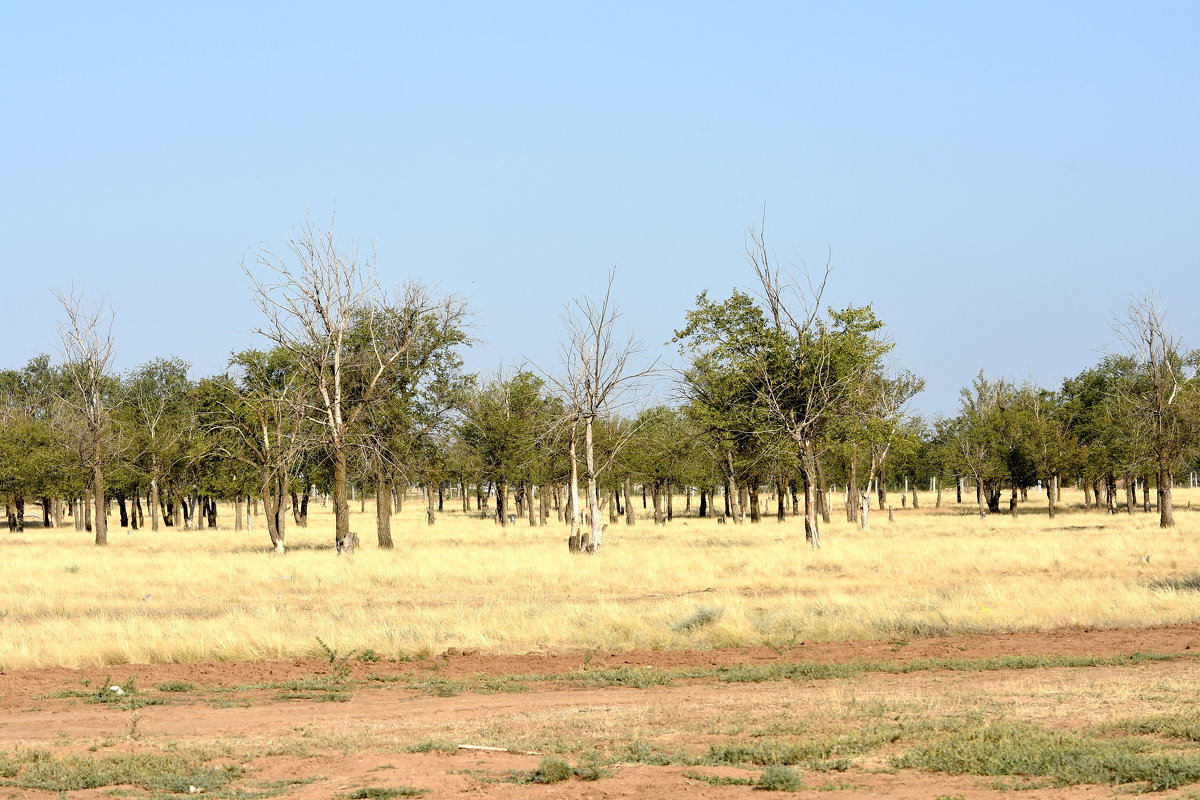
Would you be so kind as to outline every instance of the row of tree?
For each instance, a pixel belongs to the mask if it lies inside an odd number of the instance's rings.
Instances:
[[[252,506],[261,508],[272,547],[283,552],[288,520],[305,525],[309,498],[316,494],[333,503],[336,548],[345,553],[358,543],[349,523],[352,492],[375,496],[378,546],[392,547],[391,514],[413,486],[423,490],[430,525],[449,496],[506,526],[519,516],[538,526],[553,517],[569,525],[572,551],[595,551],[609,522],[635,520],[635,488],[658,524],[672,519],[677,493],[701,515],[756,522],[768,516],[761,497],[775,498],[774,517],[803,516],[807,541],[817,548],[837,491],[848,518],[867,527],[872,506],[887,508],[887,491],[910,486],[953,487],[959,503],[965,486],[974,487],[981,513],[998,512],[1006,489],[1013,514],[1031,487],[1045,486],[1051,517],[1062,481],[1082,484],[1086,503],[1117,511],[1118,486],[1125,488],[1125,508],[1150,510],[1149,487],[1153,484],[1162,526],[1173,525],[1171,490],[1177,470],[1194,466],[1200,439],[1200,394],[1196,357],[1168,335],[1160,308],[1151,301],[1134,302],[1117,328],[1128,347],[1052,390],[980,376],[966,389],[959,414],[927,423],[907,412],[907,403],[924,387],[921,379],[891,364],[892,345],[870,306],[824,307],[828,273],[796,283],[778,269],[760,231],[750,230],[747,257],[758,286],[717,301],[702,293],[674,339],[688,365],[679,377],[679,406],[634,409],[656,367],[642,359],[640,343],[615,335],[619,315],[610,288],[599,301],[579,300],[567,310],[562,362],[553,369],[528,369],[482,377],[465,373],[460,351],[470,343],[466,304],[415,282],[388,293],[377,282],[374,257],[340,249],[331,231],[307,221],[281,254],[259,249],[243,267],[263,316],[266,348],[236,353],[224,374],[193,381],[180,359],[157,359],[123,376],[111,373],[113,343],[104,312],[64,296],[60,364],[43,355],[0,375],[0,482],[11,528],[23,527],[27,504],[40,504],[44,525],[59,524],[68,515],[105,545],[110,512],[128,527],[216,525],[217,500],[233,502],[236,529]]]

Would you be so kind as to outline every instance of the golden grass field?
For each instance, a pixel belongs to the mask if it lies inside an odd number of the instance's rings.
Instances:
[[[0,669],[223,660],[275,659],[326,654],[320,641],[342,654],[369,649],[388,659],[419,657],[454,647],[500,653],[581,649],[696,649],[839,639],[896,639],[958,632],[994,632],[1068,626],[1129,626],[1200,620],[1200,490],[1176,490],[1177,528],[1162,532],[1156,514],[1114,515],[1079,508],[1080,495],[1064,491],[1062,512],[1052,524],[1034,491],[1016,519],[996,514],[981,520],[968,502],[933,511],[933,495],[921,495],[922,509],[873,514],[871,531],[838,520],[823,528],[823,549],[814,553],[804,542],[801,520],[733,526],[684,516],[661,528],[641,519],[636,526],[610,525],[601,554],[569,555],[563,525],[531,528],[522,520],[507,528],[450,509],[430,528],[415,497],[393,521],[394,552],[375,549],[373,507],[351,503],[362,546],[352,558],[334,555],[331,510],[314,503],[308,528],[288,527],[288,554],[272,555],[261,519],[251,531],[109,531],[110,547],[95,548],[88,533],[37,528],[0,535]],[[220,521],[230,527],[228,508]]]

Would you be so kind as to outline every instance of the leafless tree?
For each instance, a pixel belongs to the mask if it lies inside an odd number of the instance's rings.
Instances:
[[[282,255],[262,247],[253,249],[254,264],[241,263],[256,302],[267,322],[256,331],[291,355],[298,372],[312,389],[313,403],[300,411],[323,429],[333,468],[332,492],[335,515],[335,543],[340,553],[352,550],[358,538],[350,532],[347,480],[348,451],[369,406],[412,352],[414,342],[431,329],[444,330],[460,327],[466,315],[466,305],[456,297],[435,298],[426,286],[410,282],[393,298],[378,285],[375,253],[364,256],[356,248],[342,249],[336,241],[332,224],[326,229],[307,218],[288,242]]]
[[[110,415],[105,396],[105,384],[114,349],[112,333],[113,313],[102,306],[87,304],[81,294],[56,292],[56,296],[66,312],[66,320],[58,326],[61,353],[64,361],[64,371],[72,392],[62,399],[82,420],[86,446],[81,448],[80,455],[91,476],[93,502],[95,511],[94,532],[96,546],[107,546],[107,523],[105,511],[104,438]]]
[[[1200,405],[1196,383],[1197,353],[1187,353],[1182,341],[1171,334],[1166,323],[1165,311],[1157,296],[1149,295],[1129,301],[1124,316],[1112,324],[1113,331],[1129,352],[1135,373],[1132,380],[1125,383],[1120,399],[1139,437],[1148,444],[1156,463],[1160,527],[1167,528],[1175,525],[1172,501],[1173,471],[1174,463],[1190,452],[1200,438]]]
[[[594,424],[601,416],[633,401],[648,378],[656,372],[657,360],[641,367],[634,363],[645,347],[631,333],[625,340],[618,340],[615,328],[621,312],[613,296],[614,271],[610,271],[605,293],[598,302],[590,298],[574,301],[563,316],[567,337],[561,348],[563,373],[546,375],[566,398],[571,429],[570,446],[571,474],[572,547],[594,552],[600,547],[604,528],[601,522],[598,475],[602,466],[597,463],[594,442]],[[579,533],[578,447],[581,427],[590,534],[585,546]]]

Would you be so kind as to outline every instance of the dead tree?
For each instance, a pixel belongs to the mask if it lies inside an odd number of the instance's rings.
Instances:
[[[66,313],[67,320],[59,325],[60,346],[64,362],[64,370],[72,392],[64,394],[63,400],[82,420],[87,446],[81,449],[83,463],[90,473],[92,498],[95,510],[94,533],[96,546],[107,546],[107,525],[105,499],[104,453],[104,438],[110,415],[105,394],[108,370],[113,356],[114,344],[111,331],[113,314],[101,307],[85,305],[82,295],[60,293],[55,294]]]

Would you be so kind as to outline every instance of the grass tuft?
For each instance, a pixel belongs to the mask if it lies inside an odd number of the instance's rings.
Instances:
[[[920,745],[896,760],[897,767],[912,767],[953,774],[1039,776],[1054,778],[1061,786],[1089,783],[1114,784],[1141,784],[1154,792],[1200,781],[1200,756],[1193,754],[1147,754],[1144,742],[1095,738],[1051,731],[1033,725],[1014,723],[997,723]]]
[[[691,615],[672,626],[672,630],[677,633],[684,633],[713,624],[724,615],[724,607],[699,606]]]
[[[801,791],[805,788],[802,781],[791,767],[780,765],[773,765],[763,771],[756,785],[760,789],[768,791],[779,791],[796,792]]]

